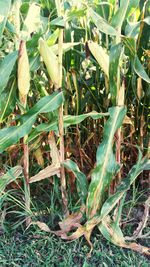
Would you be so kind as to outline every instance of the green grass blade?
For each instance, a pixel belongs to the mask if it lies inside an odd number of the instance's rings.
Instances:
[[[22,167],[20,166],[16,166],[12,168],[7,171],[7,173],[0,177],[0,196],[5,189],[8,184],[14,181],[18,178],[19,178],[19,177],[22,172]]]

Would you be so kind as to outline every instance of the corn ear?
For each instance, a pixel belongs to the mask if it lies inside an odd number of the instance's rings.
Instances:
[[[106,53],[104,49],[96,43],[92,41],[88,41],[88,46],[90,51],[99,64],[102,69],[107,76],[108,78],[109,76],[109,57]]]
[[[58,76],[59,78],[58,71],[58,60],[57,56],[56,56],[50,46],[49,48],[47,44],[42,38],[40,38],[39,43],[39,50],[43,60],[45,64],[49,75],[56,89],[57,87],[58,89]]]
[[[26,106],[26,102],[28,93],[29,92],[30,84],[30,70],[29,61],[26,48],[26,43],[23,41],[20,42],[19,52],[18,69],[18,83],[19,95],[20,101],[22,105]]]

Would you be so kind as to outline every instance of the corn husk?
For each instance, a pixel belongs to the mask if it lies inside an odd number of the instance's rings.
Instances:
[[[21,41],[20,44],[19,52],[18,69],[18,82],[19,96],[21,104],[26,105],[26,101],[30,86],[30,70],[29,61],[26,48],[26,43],[23,41]]]
[[[107,76],[108,78],[109,76],[109,57],[108,55],[102,47],[96,43],[92,41],[88,41],[88,46],[90,51],[99,64],[102,69]]]
[[[58,60],[57,56],[56,56],[50,46],[49,48],[47,44],[42,38],[40,38],[39,43],[39,50],[43,60],[45,64],[49,75],[56,89],[57,87],[58,89],[58,79],[59,75],[58,70],[59,69],[58,64]]]

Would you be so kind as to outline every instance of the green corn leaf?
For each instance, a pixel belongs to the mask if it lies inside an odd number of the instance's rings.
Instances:
[[[134,13],[136,9],[137,8],[138,8],[140,0],[133,0],[129,2],[128,8],[126,13],[126,17],[128,17],[133,14],[134,14]]]
[[[109,216],[107,216],[98,226],[99,229],[103,236],[110,242],[120,247],[122,247],[137,251],[137,252],[149,255],[149,248],[141,245],[134,242],[130,243],[126,242],[126,241],[123,234],[121,229],[120,226],[113,221],[111,220]]]
[[[150,160],[149,160],[145,158],[142,159],[142,155],[140,151],[139,156],[139,158],[137,164],[133,166],[126,178],[123,178],[121,183],[118,187],[115,194],[114,194],[107,199],[103,205],[101,210],[100,217],[102,219],[110,213],[110,212],[124,195],[129,189],[131,185],[135,180],[140,173],[144,170],[150,170]]]
[[[20,166],[16,166],[12,168],[7,171],[7,173],[0,177],[0,196],[5,189],[7,185],[14,181],[18,178],[19,178],[20,174],[22,174],[22,167]]]
[[[119,8],[114,16],[113,16],[111,25],[115,28],[118,29],[120,28],[121,29],[123,22],[126,16],[127,10],[131,1],[129,0],[125,0],[127,1],[122,0]]]
[[[79,45],[81,43],[79,42],[71,42],[73,43],[69,42],[67,43],[63,43],[62,47],[63,45],[63,53],[67,52],[68,51],[75,46]],[[56,54],[54,55],[58,55],[58,44],[53,44],[55,45],[50,46],[52,51]]]
[[[35,3],[31,3],[29,7],[27,15],[24,21],[23,28],[22,32],[21,33],[23,39],[28,39],[31,33],[39,31],[41,27],[41,23],[40,10],[40,5],[38,5]]]
[[[113,45],[110,50],[109,59],[110,64],[109,65],[109,74],[110,90],[112,102],[115,104],[116,102],[117,92],[119,91],[120,87],[120,80],[119,63],[122,49],[122,45],[120,42],[119,44]]]
[[[54,34],[51,34],[47,41],[47,44],[50,46],[54,45],[56,42],[59,36],[59,29],[58,28],[52,33]]]
[[[72,171],[76,178],[77,185],[77,189],[79,196],[83,203],[87,202],[86,201],[88,190],[88,185],[86,176],[80,171],[76,163],[71,160],[68,160],[64,161],[62,165],[66,168]]]
[[[65,26],[65,22],[63,18],[64,17],[57,17],[57,18],[53,20],[50,22],[50,26],[56,26],[60,28],[64,28]]]
[[[110,242],[118,246],[124,246],[125,242],[123,234],[118,224],[113,223],[109,217],[108,215],[98,226],[98,228],[104,237]]]
[[[91,8],[89,10],[90,17],[91,17],[93,22],[100,31],[104,33],[109,35],[116,36],[117,34],[117,33],[116,29],[109,24],[106,20],[99,15]]]
[[[132,59],[133,59],[136,53],[136,42],[134,38],[130,37],[123,37],[122,40],[125,46],[125,54],[131,58]]]
[[[134,70],[139,77],[140,77],[147,82],[150,83],[150,79],[144,69],[144,68],[139,59],[136,55],[135,57],[134,62]]]
[[[89,188],[87,202],[87,217],[90,218],[94,216],[102,205],[102,200],[106,189],[109,185],[114,175],[115,175],[119,168],[118,164],[116,163],[115,156],[113,153],[113,141],[114,135],[116,131],[121,125],[126,113],[126,109],[125,107],[121,107],[117,106],[119,107],[113,107],[109,109],[110,118],[107,121],[104,127],[104,135],[102,143],[99,146],[97,150],[97,164],[92,174],[92,179]]]
[[[61,105],[63,101],[63,97],[62,93],[58,93],[56,92],[49,96],[46,96],[40,99],[39,102],[24,115],[20,117],[20,121],[22,122],[19,126],[15,126],[7,128],[0,130],[0,153],[10,146],[18,142],[20,138],[21,138],[26,135],[30,132],[38,114],[41,113],[45,113],[50,112],[55,110]]]
[[[8,15],[10,10],[11,4],[11,0],[7,0],[3,1],[5,0],[0,0],[0,38],[3,33],[7,20]]]
[[[12,71],[15,64],[18,56],[18,52],[16,51],[11,53],[6,56],[5,57],[1,62],[0,65],[0,95],[5,88],[7,84]]]
[[[67,115],[63,117],[64,121],[64,127],[68,127],[72,125],[75,125],[80,123],[85,119],[89,117],[90,117],[95,120],[100,118],[104,116],[108,116],[110,114],[108,113],[98,113],[94,111],[89,113],[76,116],[71,115]],[[30,142],[33,141],[36,137],[40,135],[41,132],[48,132],[52,130],[54,131],[58,131],[58,124],[56,120],[48,124],[44,123],[37,126],[36,129],[33,130],[29,136],[28,140],[26,141]]]
[[[0,123],[1,123],[7,118],[14,108],[15,107],[16,99],[15,100],[16,93],[17,83],[16,85],[16,80],[14,79],[12,83],[10,88],[9,89],[9,85],[6,91],[5,89],[0,96]]]

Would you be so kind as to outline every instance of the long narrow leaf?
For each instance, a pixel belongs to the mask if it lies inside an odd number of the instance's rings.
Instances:
[[[86,201],[88,189],[87,179],[85,175],[80,171],[76,163],[71,160],[67,160],[63,162],[63,166],[68,169],[72,171],[75,176],[77,180],[77,187],[78,193],[84,204]]]
[[[14,108],[15,107],[16,99],[15,100],[16,93],[17,83],[16,85],[16,80],[14,79],[10,88],[8,86],[7,90],[5,89],[1,95],[0,102],[0,123],[2,123],[9,115]]]
[[[144,69],[144,68],[139,59],[136,55],[135,57],[134,64],[134,69],[137,75],[147,82],[150,83],[150,79]]]
[[[122,46],[120,42],[119,44],[113,45],[110,50],[109,59],[110,63],[109,68],[109,74],[110,90],[112,101],[115,105],[116,103],[117,92],[119,91],[120,87],[120,76],[119,67],[120,69],[119,62],[120,58],[122,49]]]
[[[102,204],[101,200],[102,201],[105,191],[113,177],[115,175],[119,168],[118,164],[116,163],[115,156],[113,153],[113,141],[114,135],[116,131],[121,125],[126,113],[126,109],[123,107],[114,107],[109,109],[110,117],[107,121],[104,127],[104,135],[102,143],[99,146],[97,150],[97,164],[92,174],[92,178],[91,183],[89,187],[89,189],[87,201],[87,217],[89,218],[93,217],[101,206]]]
[[[144,170],[150,170],[150,160],[146,159],[141,159],[141,154],[140,152],[139,159],[136,165],[133,166],[128,175],[126,178],[123,178],[121,183],[118,187],[115,194],[109,197],[105,202],[102,207],[100,215],[101,219],[108,215],[110,212],[115,206],[127,191],[140,173]]]
[[[121,3],[119,8],[116,13],[112,19],[112,23],[111,24],[113,27],[118,29],[119,28],[121,29],[123,22],[126,16],[127,10],[131,1],[129,0],[123,1],[125,0],[121,0]]]
[[[91,8],[89,10],[90,18],[91,16],[92,20],[98,29],[102,32],[109,35],[116,36],[117,34],[117,32],[114,27],[113,27],[105,20]]]
[[[8,184],[14,181],[19,177],[22,172],[22,167],[20,166],[16,166],[12,168],[7,171],[7,173],[0,177],[0,196],[5,189]]]
[[[0,38],[3,33],[6,23],[8,15],[10,10],[11,4],[11,0],[7,0],[3,1],[5,0],[0,0]]]
[[[5,57],[2,61],[0,65],[0,95],[5,88],[7,84],[9,79],[14,66],[18,56],[18,52],[16,51],[11,53],[6,56]]]
[[[104,116],[108,116],[110,114],[108,113],[98,113],[94,111],[91,112],[86,114],[84,114],[75,116],[71,115],[68,115],[64,116],[64,127],[68,127],[72,125],[75,125],[80,123],[85,119],[89,117],[90,117],[95,120],[100,118]],[[51,124],[46,124],[44,123],[37,126],[36,129],[33,130],[29,136],[28,141],[29,142],[33,141],[34,139],[35,138],[40,135],[41,132],[48,132],[52,130],[54,131],[58,131],[58,124],[56,120],[50,123]]]
[[[41,113],[45,113],[50,112],[55,110],[61,105],[63,101],[63,97],[62,93],[58,93],[56,92],[52,94],[52,95],[44,97],[41,99],[39,101],[35,106],[28,111],[25,115],[21,116],[21,121],[23,122],[21,125],[7,128],[0,130],[0,152],[3,152],[6,148],[19,141],[19,139],[26,135],[30,132],[38,114]]]

